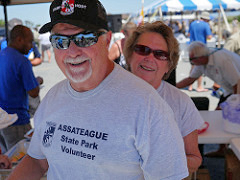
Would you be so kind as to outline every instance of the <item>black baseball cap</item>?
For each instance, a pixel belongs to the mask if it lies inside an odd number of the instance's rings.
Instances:
[[[86,30],[96,30],[103,29],[108,30],[107,22],[107,18],[106,11],[102,4],[97,0],[54,0],[51,5],[50,8],[49,12],[51,20],[51,22],[47,23],[48,24],[43,25],[39,31],[40,34],[45,33],[49,31],[58,23],[65,23],[73,25],[82,28]]]

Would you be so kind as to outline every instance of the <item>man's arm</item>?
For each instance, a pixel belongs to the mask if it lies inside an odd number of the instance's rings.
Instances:
[[[41,64],[42,63],[42,59],[38,57],[31,60],[31,62],[32,66],[36,66]]]
[[[31,97],[36,98],[39,94],[39,86],[37,86],[37,87],[27,92]]]
[[[41,64],[42,62],[41,55],[37,47],[35,42],[34,41],[33,46],[34,57],[31,61],[32,66],[36,66]]]
[[[234,94],[238,94],[237,93],[238,84],[234,85],[233,88]]]
[[[196,80],[197,80],[197,78],[193,78],[189,77],[187,78],[186,78],[176,84],[176,87],[179,88],[183,88],[190,85]]]
[[[207,38],[207,40],[211,40],[212,36],[213,35],[208,35]]]
[[[35,159],[31,157],[28,155],[26,155],[26,156],[13,171],[7,179],[8,180],[39,180],[44,175],[48,168],[48,163],[46,159],[41,160]]]
[[[31,97],[36,98],[39,94],[40,89],[38,85],[37,87],[27,92]],[[43,84],[43,78],[39,76],[35,79],[38,81],[39,85]]]

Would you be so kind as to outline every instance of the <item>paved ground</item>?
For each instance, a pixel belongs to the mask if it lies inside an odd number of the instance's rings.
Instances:
[[[42,76],[44,80],[44,83],[41,87],[40,95],[42,99],[43,98],[51,87],[55,85],[58,82],[66,78],[64,77],[63,73],[59,70],[55,61],[54,56],[52,56],[52,60],[49,64],[46,59],[40,66],[32,68],[34,69],[35,76]],[[224,158],[219,159],[211,158],[205,158],[204,161],[204,165],[209,169],[211,177],[212,180],[224,180]],[[208,97],[210,102],[209,106],[209,110],[214,110],[217,104],[218,100],[218,98],[212,96],[211,93],[212,93],[211,88],[213,84],[213,81],[206,77],[204,77],[203,80],[205,82],[205,86],[204,87],[209,89],[209,91],[207,92],[201,92],[201,93],[194,91],[182,90],[190,96],[197,96],[197,97],[201,96]],[[188,76],[188,75],[190,71],[190,66],[189,62],[182,60],[179,63],[177,70],[177,82],[182,79]],[[218,145],[205,145],[204,147],[204,151],[205,153],[217,149]],[[196,88],[196,82],[192,87]]]

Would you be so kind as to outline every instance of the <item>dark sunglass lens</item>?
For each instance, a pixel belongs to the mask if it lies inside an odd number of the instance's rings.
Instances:
[[[136,53],[144,56],[149,55],[151,51],[150,48],[149,48],[146,46],[140,45],[136,45],[134,49]]]
[[[63,36],[53,35],[51,38],[51,42],[53,47],[59,49],[67,49],[69,45],[69,41],[68,37]]]
[[[157,50],[153,51],[155,57],[160,60],[165,61],[169,60],[168,59],[168,54],[167,53],[160,50]]]
[[[86,34],[79,34],[75,36],[74,37],[74,41],[77,46],[82,47],[88,47],[93,45],[97,43],[98,39],[98,37],[93,34],[95,33],[90,33]]]

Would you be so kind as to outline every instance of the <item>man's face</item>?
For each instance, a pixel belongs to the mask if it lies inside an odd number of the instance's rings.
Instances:
[[[77,91],[86,91],[94,88],[110,73],[113,68],[113,64],[107,59],[108,53],[108,46],[110,41],[111,35],[109,32],[107,35],[102,35],[98,38],[98,42],[92,46],[86,47],[78,47],[75,43],[71,41],[68,49],[58,49],[54,48],[55,57],[58,65],[61,70],[70,81],[71,86]],[[61,23],[54,25],[52,30],[52,34],[70,35],[74,35],[85,30],[72,25]],[[112,65],[110,69],[110,64]]]
[[[152,52],[148,55],[146,56],[140,55],[135,52],[133,52],[133,54],[131,58],[130,59],[130,65],[132,73],[148,82],[150,84],[155,88],[158,88],[165,73],[169,71],[168,63],[167,59],[166,61],[160,60],[155,57]],[[140,35],[140,36],[137,43],[139,45],[144,45],[152,49],[153,50],[161,50],[167,52],[168,52],[168,49],[167,44],[165,40],[160,34],[152,32],[147,32]]]
[[[21,41],[21,45],[20,52],[23,54],[28,54],[29,50],[32,48],[33,36],[32,32],[29,30],[27,30],[25,36],[26,37],[20,37],[22,38]]]
[[[195,57],[193,53],[190,53],[190,56],[189,56],[191,64],[194,65],[204,65],[208,63],[208,56],[203,56]]]

